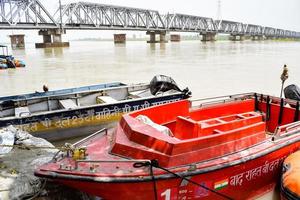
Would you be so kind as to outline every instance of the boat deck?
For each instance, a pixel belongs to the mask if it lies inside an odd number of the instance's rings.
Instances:
[[[169,166],[183,165],[189,163],[211,159],[250,147],[266,139],[266,124],[262,113],[254,111],[254,99],[251,100],[241,101],[190,111],[189,101],[183,101],[172,105],[160,106],[157,111],[154,117],[151,112],[143,111],[143,115],[147,116],[158,124],[161,124],[168,128],[174,137],[164,134],[153,127],[139,121],[136,117],[140,115],[140,111],[123,117],[116,132],[114,147],[112,149],[112,153],[128,157],[139,159],[158,159],[162,165]],[[158,113],[164,113],[164,115],[156,114]]]
[[[0,97],[0,120],[7,120],[37,115],[46,115],[46,114],[86,108],[92,108],[101,105],[107,105],[114,104],[128,100],[128,101],[140,98],[154,96],[144,91],[149,91],[149,85],[145,84],[127,85],[120,83],[112,83],[110,84],[103,84],[91,86],[61,90],[38,93],[5,97]]]
[[[269,104],[264,101],[257,102],[254,98],[244,98],[218,104],[212,104],[208,106],[191,107],[190,101],[184,100],[138,111],[123,116],[116,129],[110,130],[108,134],[100,135],[85,140],[80,146],[87,146],[87,158],[78,161],[69,155],[58,158],[57,162],[51,163],[41,168],[39,173],[46,175],[50,171],[65,174],[74,174],[78,176],[97,176],[100,181],[106,181],[105,177],[124,177],[124,179],[136,176],[149,176],[148,168],[134,168],[133,163],[139,161],[157,159],[161,167],[166,167],[176,172],[187,172],[192,165],[198,169],[213,169],[219,167],[247,161],[264,154],[275,151],[291,141],[298,141],[298,134],[300,126],[299,119],[294,122],[295,110],[289,106],[281,107],[277,100]],[[158,130],[156,126],[151,126],[139,120],[140,115],[148,116],[156,124],[169,129],[173,136]],[[280,118],[280,109],[285,117],[281,124],[277,125]],[[164,174],[163,170],[155,170],[154,174]],[[268,118],[268,108],[272,114]]]

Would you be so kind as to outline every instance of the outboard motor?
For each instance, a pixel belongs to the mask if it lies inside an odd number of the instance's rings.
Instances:
[[[16,68],[16,66],[14,62],[13,61],[14,58],[10,56],[7,56],[6,59],[8,68]]]
[[[293,85],[290,85],[286,87],[285,86],[284,93],[284,94],[286,98],[298,101],[300,101],[300,89],[297,85],[291,84]]]
[[[160,92],[165,92],[171,90],[175,90],[180,92],[184,92],[186,97],[187,98],[191,96],[191,93],[188,88],[182,90],[178,87],[176,83],[171,77],[163,75],[158,75],[154,76],[150,83],[150,91],[152,95],[155,95]]]

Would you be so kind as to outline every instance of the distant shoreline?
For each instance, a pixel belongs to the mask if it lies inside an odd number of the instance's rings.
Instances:
[[[72,39],[68,41],[114,41],[114,39],[112,38],[80,38],[78,39]],[[199,36],[181,36],[181,40],[184,41],[192,41],[201,40],[201,37]],[[300,39],[284,38],[281,38],[277,39],[270,39],[270,41],[300,41]],[[230,36],[224,35],[220,35],[222,36],[216,36],[216,40],[219,41],[229,41]],[[150,39],[146,37],[144,38],[126,38],[126,41],[146,41]],[[165,40],[170,41],[170,38],[168,37],[165,38],[167,39]],[[251,38],[247,38],[244,40],[251,40]]]

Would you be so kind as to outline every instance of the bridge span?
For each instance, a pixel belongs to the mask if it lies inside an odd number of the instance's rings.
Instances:
[[[243,40],[245,36],[254,39],[291,38],[300,38],[300,32],[239,22],[224,20],[215,20],[211,18],[175,13],[160,14],[158,11],[154,10],[126,7],[84,2],[71,3],[59,6],[53,15],[39,0],[0,0],[0,29],[35,29],[39,30],[39,34],[43,36],[44,42],[39,46],[48,46],[43,44],[49,43],[49,46],[57,46],[64,45],[61,40],[61,35],[66,33],[66,30],[114,30],[137,31],[146,31],[150,36],[150,43],[157,42],[154,35],[159,34],[160,38],[159,42],[165,42],[166,33],[173,32],[195,32],[202,35],[202,41],[215,41],[215,34],[229,34],[232,40]],[[120,40],[121,42],[127,38],[123,36]],[[176,40],[181,40],[179,35]]]

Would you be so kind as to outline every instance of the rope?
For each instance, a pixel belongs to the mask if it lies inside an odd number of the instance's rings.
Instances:
[[[153,184],[153,188],[154,196],[155,198],[153,199],[157,200],[157,190],[155,177],[153,172],[153,168],[154,166],[158,166],[158,162],[157,165],[155,162],[157,162],[156,160],[150,160],[152,161],[138,162],[134,163],[133,166],[135,168],[139,168],[147,166],[149,166],[150,170],[150,174]]]
[[[287,80],[289,76],[288,71],[288,69],[286,65],[285,66],[284,64],[283,71],[280,78],[282,82],[281,87],[280,98],[282,98],[284,84],[286,80]]]
[[[153,171],[153,167],[154,166],[150,165],[150,174],[152,178],[153,186],[153,187],[155,198],[153,199],[157,200],[157,190],[155,177]]]
[[[216,191],[198,183],[183,176],[181,176],[163,167],[159,166],[159,164],[157,160],[150,160],[152,161],[138,162],[134,163],[133,166],[133,167],[138,168],[147,166],[150,167],[150,173],[152,177],[152,181],[153,179],[155,182],[155,177],[154,177],[152,168],[154,167],[162,170],[169,173],[170,174],[174,175],[176,177],[180,178],[189,182],[193,184],[203,188],[215,194],[224,198],[225,199],[232,200],[234,199],[226,195]],[[154,190],[156,199],[157,199],[157,195],[156,184],[154,181]]]
[[[37,192],[33,195],[29,197],[24,197],[21,199],[32,200],[33,200],[38,197],[45,188],[47,181],[46,179],[42,179],[43,182],[41,186]]]
[[[0,147],[9,147],[16,148],[14,147],[20,148],[24,150],[35,149],[53,149],[58,150],[56,149],[61,150],[67,150],[70,148],[64,147],[58,147],[42,146],[26,145],[22,144],[18,144],[10,145],[0,144]]]

